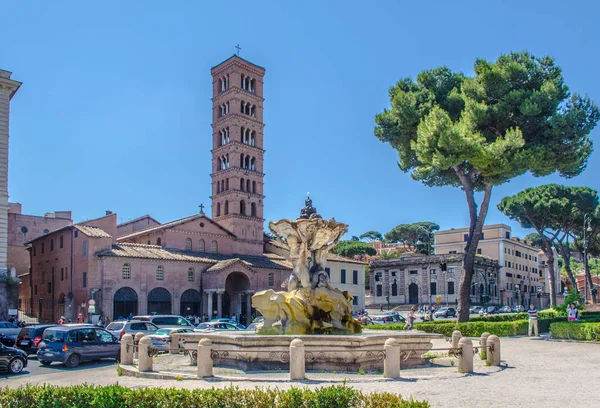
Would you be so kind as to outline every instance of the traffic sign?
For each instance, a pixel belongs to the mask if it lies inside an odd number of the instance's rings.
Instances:
[[[542,286],[537,286],[537,291],[540,292],[542,291]]]
[[[490,282],[488,283],[492,285],[495,284],[495,279],[491,279],[488,281]]]
[[[436,298],[436,302],[439,303],[442,301],[441,295],[440,297],[439,294]]]
[[[94,303],[96,303],[94,299],[90,299],[88,302],[88,304],[91,306],[96,304]]]
[[[95,313],[95,305],[90,305],[88,308],[88,312],[91,313]]]

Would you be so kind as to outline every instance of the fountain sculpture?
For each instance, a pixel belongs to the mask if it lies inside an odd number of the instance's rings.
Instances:
[[[334,288],[329,283],[329,276],[325,269],[328,253],[337,243],[343,234],[347,232],[347,224],[336,222],[334,218],[328,221],[323,219],[312,205],[312,200],[308,196],[300,216],[297,220],[282,220],[269,223],[269,228],[275,236],[289,247],[293,270],[290,276],[281,286],[288,291],[275,292],[271,289],[256,293],[252,298],[253,307],[263,315],[264,321],[257,327],[257,333],[266,335],[321,334],[352,334],[361,332],[361,324],[352,317],[351,296],[347,293]]]

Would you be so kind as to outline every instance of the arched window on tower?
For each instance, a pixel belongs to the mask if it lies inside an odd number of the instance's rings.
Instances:
[[[250,156],[245,156],[244,163],[244,168],[246,169],[250,169],[250,158],[251,160]]]
[[[252,192],[255,193],[256,193],[256,181],[253,181],[252,184]]]
[[[221,207],[220,203],[217,203],[217,207],[216,212],[217,217],[219,217],[221,214]]]
[[[211,244],[211,252],[214,253],[218,253],[218,245],[216,241],[212,241]]]
[[[229,179],[228,177],[225,181],[225,189],[226,191],[229,190]]]
[[[228,200],[226,200],[224,206],[224,215],[227,215],[229,212]]]
[[[245,187],[245,185],[244,178],[241,178],[240,181],[240,190],[243,191],[244,191]]]
[[[220,182],[217,181],[217,194],[221,193],[220,192]]]
[[[252,157],[250,163],[249,167],[251,171],[252,170],[255,170],[255,157]]]
[[[257,116],[256,115],[256,106],[254,105],[253,104],[249,110],[249,114],[253,117]]]
[[[245,202],[246,201],[242,200],[240,202],[240,214],[242,215],[246,215],[245,206]]]
[[[242,154],[244,153],[240,154],[240,167],[243,168],[244,168],[244,154]]]
[[[221,190],[222,192],[225,191],[225,180],[221,180]]]
[[[240,130],[240,142],[244,143],[245,128],[243,127],[241,127]]]
[[[252,202],[254,203],[251,203],[251,216],[256,217],[256,203]]]
[[[205,252],[205,241],[202,239],[201,238],[198,242],[198,251],[201,252]]]
[[[190,238],[186,238],[185,243],[185,250],[187,251],[191,251],[192,249],[192,239]]]
[[[255,146],[255,138],[256,132],[254,131],[252,131],[250,135],[250,143],[248,143],[252,146]]]
[[[250,84],[250,91],[251,93],[255,93],[255,87],[256,81],[255,79],[251,79]]]
[[[161,246],[162,244],[161,239],[159,236],[156,241],[156,245]]]
[[[250,180],[246,180],[246,191],[250,192],[251,190],[250,185],[251,187]]]

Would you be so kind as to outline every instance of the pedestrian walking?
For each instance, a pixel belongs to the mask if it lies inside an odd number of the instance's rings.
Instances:
[[[411,330],[414,328],[415,314],[415,309],[413,306],[407,316],[406,321],[406,329]]]
[[[82,324],[83,322],[83,317],[81,313],[79,313],[77,319],[77,323]]]
[[[533,332],[535,332],[535,337],[539,336],[538,329],[538,312],[533,303],[531,303],[528,311],[529,317],[529,325],[528,334],[531,338]]]
[[[63,325],[65,322],[65,318],[66,317],[62,316],[61,317],[58,321],[58,325]]]
[[[380,307],[380,312],[383,312],[384,310],[383,304],[381,304]]]

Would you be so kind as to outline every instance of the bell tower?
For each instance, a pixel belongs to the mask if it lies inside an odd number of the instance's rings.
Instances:
[[[235,55],[211,69],[213,81],[213,124],[212,175],[212,218],[235,234],[241,244],[238,252],[262,254],[264,219],[264,180],[263,165],[264,161],[263,138],[264,133],[263,114],[263,78],[266,70]]]

